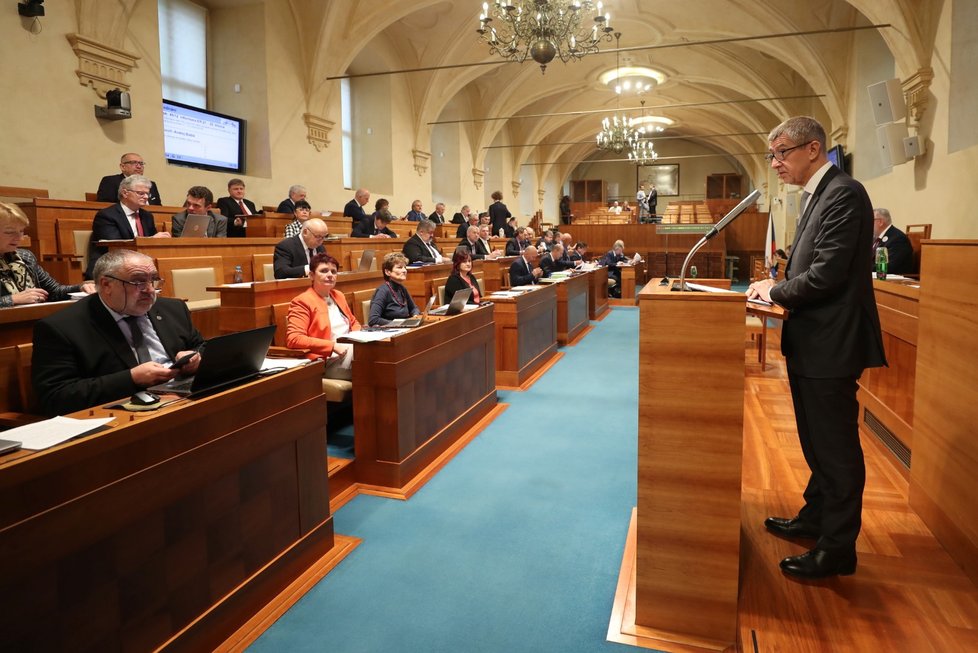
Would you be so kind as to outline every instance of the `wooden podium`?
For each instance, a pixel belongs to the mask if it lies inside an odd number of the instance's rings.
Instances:
[[[670,651],[723,650],[736,643],[739,560],[744,384],[745,297],[739,293],[671,292],[655,278],[639,293],[640,321],[638,504],[629,531],[608,639]]]

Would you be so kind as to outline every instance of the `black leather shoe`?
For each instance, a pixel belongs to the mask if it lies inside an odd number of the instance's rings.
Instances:
[[[803,522],[797,517],[792,518],[770,517],[765,520],[764,524],[768,531],[783,537],[794,538],[813,539],[817,540],[820,536],[817,528],[807,523]]]
[[[784,558],[780,563],[781,570],[786,574],[800,578],[813,579],[823,578],[838,575],[850,575],[854,573],[857,565],[857,558],[855,552],[837,552],[821,549],[817,547],[801,555]]]

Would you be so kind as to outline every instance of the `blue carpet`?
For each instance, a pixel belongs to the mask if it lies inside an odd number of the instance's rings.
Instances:
[[[535,651],[585,652],[633,649],[605,641],[630,512],[636,501],[637,357],[638,310],[615,309],[576,346],[563,349],[564,357],[527,392],[500,392],[500,400],[511,406],[408,502],[360,495],[336,513],[335,532],[361,537],[363,543],[253,644],[252,653],[290,651],[386,652]]]

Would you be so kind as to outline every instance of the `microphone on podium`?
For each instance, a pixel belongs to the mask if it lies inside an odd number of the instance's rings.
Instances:
[[[760,190],[755,189],[710,229],[692,248],[685,259],[682,266],[678,287],[674,286],[671,290],[678,291],[687,291],[691,290],[685,285],[685,276],[687,268],[692,258],[697,251],[710,240],[716,236],[734,220],[742,214],[747,208],[753,204],[760,198],[761,194]]]

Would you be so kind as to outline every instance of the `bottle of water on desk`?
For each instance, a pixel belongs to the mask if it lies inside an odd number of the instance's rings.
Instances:
[[[886,280],[888,267],[888,251],[886,247],[880,246],[876,249],[875,267],[877,279],[882,280]]]
[[[243,283],[243,271],[241,266],[237,265],[234,269],[233,279],[233,283]]]

